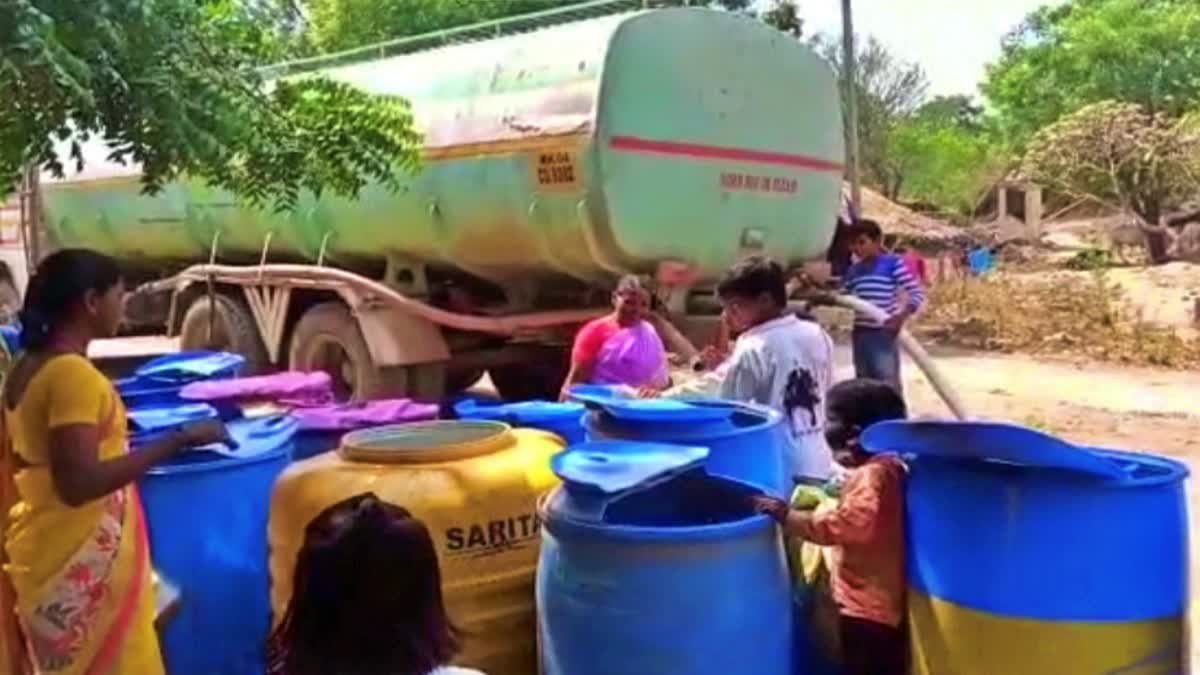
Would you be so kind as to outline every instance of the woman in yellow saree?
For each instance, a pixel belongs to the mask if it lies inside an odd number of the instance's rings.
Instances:
[[[90,251],[63,250],[44,260],[31,280],[21,317],[25,352],[12,367],[5,381],[3,420],[6,433],[2,449],[0,492],[7,510],[4,539],[6,589],[0,589],[0,638],[7,672],[73,675],[156,675],[164,672],[154,622],[154,594],[145,520],[134,482],[149,468],[187,446],[220,440],[225,434],[220,424],[202,425],[174,434],[135,453],[127,452],[126,412],[110,381],[85,358],[91,339],[113,336],[120,322],[123,287],[118,266],[111,258]]]

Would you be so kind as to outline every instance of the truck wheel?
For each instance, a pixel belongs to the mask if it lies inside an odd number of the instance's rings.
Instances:
[[[245,374],[252,375],[268,371],[272,366],[249,308],[243,303],[222,294],[212,296],[204,295],[197,297],[189,306],[182,321],[180,331],[181,349],[186,350],[208,350],[227,351],[243,355],[246,359]],[[216,312],[211,323],[212,337],[210,342],[210,317]]]
[[[325,371],[333,377],[334,391],[339,400],[351,399],[360,401],[396,397],[408,397],[424,401],[437,401],[443,396],[446,367],[442,363],[394,367],[378,367],[373,360],[364,337],[348,307],[339,302],[328,302],[313,306],[304,313],[293,331],[289,353],[289,368],[303,371]]]
[[[302,371],[324,371],[332,376],[335,395],[340,399],[366,400],[387,396],[405,388],[404,378],[387,378],[374,363],[364,338],[349,308],[338,302],[328,302],[315,305],[306,311],[296,325],[291,340],[289,354],[289,368]]]
[[[446,395],[454,396],[462,393],[474,385],[484,376],[487,371],[483,369],[450,369],[446,375],[444,391]]]
[[[544,358],[532,363],[525,363],[491,368],[489,372],[493,384],[500,397],[506,401],[516,401],[537,400],[556,401],[569,369],[569,356],[566,350],[558,349],[547,349]]]

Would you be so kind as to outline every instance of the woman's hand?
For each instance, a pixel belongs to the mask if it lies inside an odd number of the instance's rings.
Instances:
[[[767,515],[782,524],[786,521],[790,508],[786,502],[779,498],[763,495],[751,496],[751,502],[753,507],[756,512]]]
[[[221,421],[213,419],[187,424],[177,433],[181,449],[204,446],[216,443],[224,443],[231,446],[237,446],[230,436],[226,427]]]

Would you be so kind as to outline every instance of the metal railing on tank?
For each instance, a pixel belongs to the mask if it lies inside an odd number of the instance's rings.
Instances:
[[[328,54],[285,62],[263,67],[259,72],[267,79],[280,78],[321,69],[411,53],[453,45],[530,32],[560,24],[641,10],[685,6],[703,7],[706,3],[695,0],[594,0],[574,5],[483,22],[411,36]]]

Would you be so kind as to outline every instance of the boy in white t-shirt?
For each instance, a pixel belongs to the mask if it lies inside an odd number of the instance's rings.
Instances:
[[[662,396],[679,397],[709,395],[726,399],[758,403],[776,409],[784,415],[792,446],[788,462],[792,477],[824,480],[830,477],[834,469],[832,454],[825,439],[825,396],[833,381],[833,340],[816,322],[799,319],[787,309],[787,279],[782,267],[766,257],[751,257],[740,262],[727,272],[717,289],[725,320],[732,332],[738,335],[731,355],[707,375],[664,392]]]

